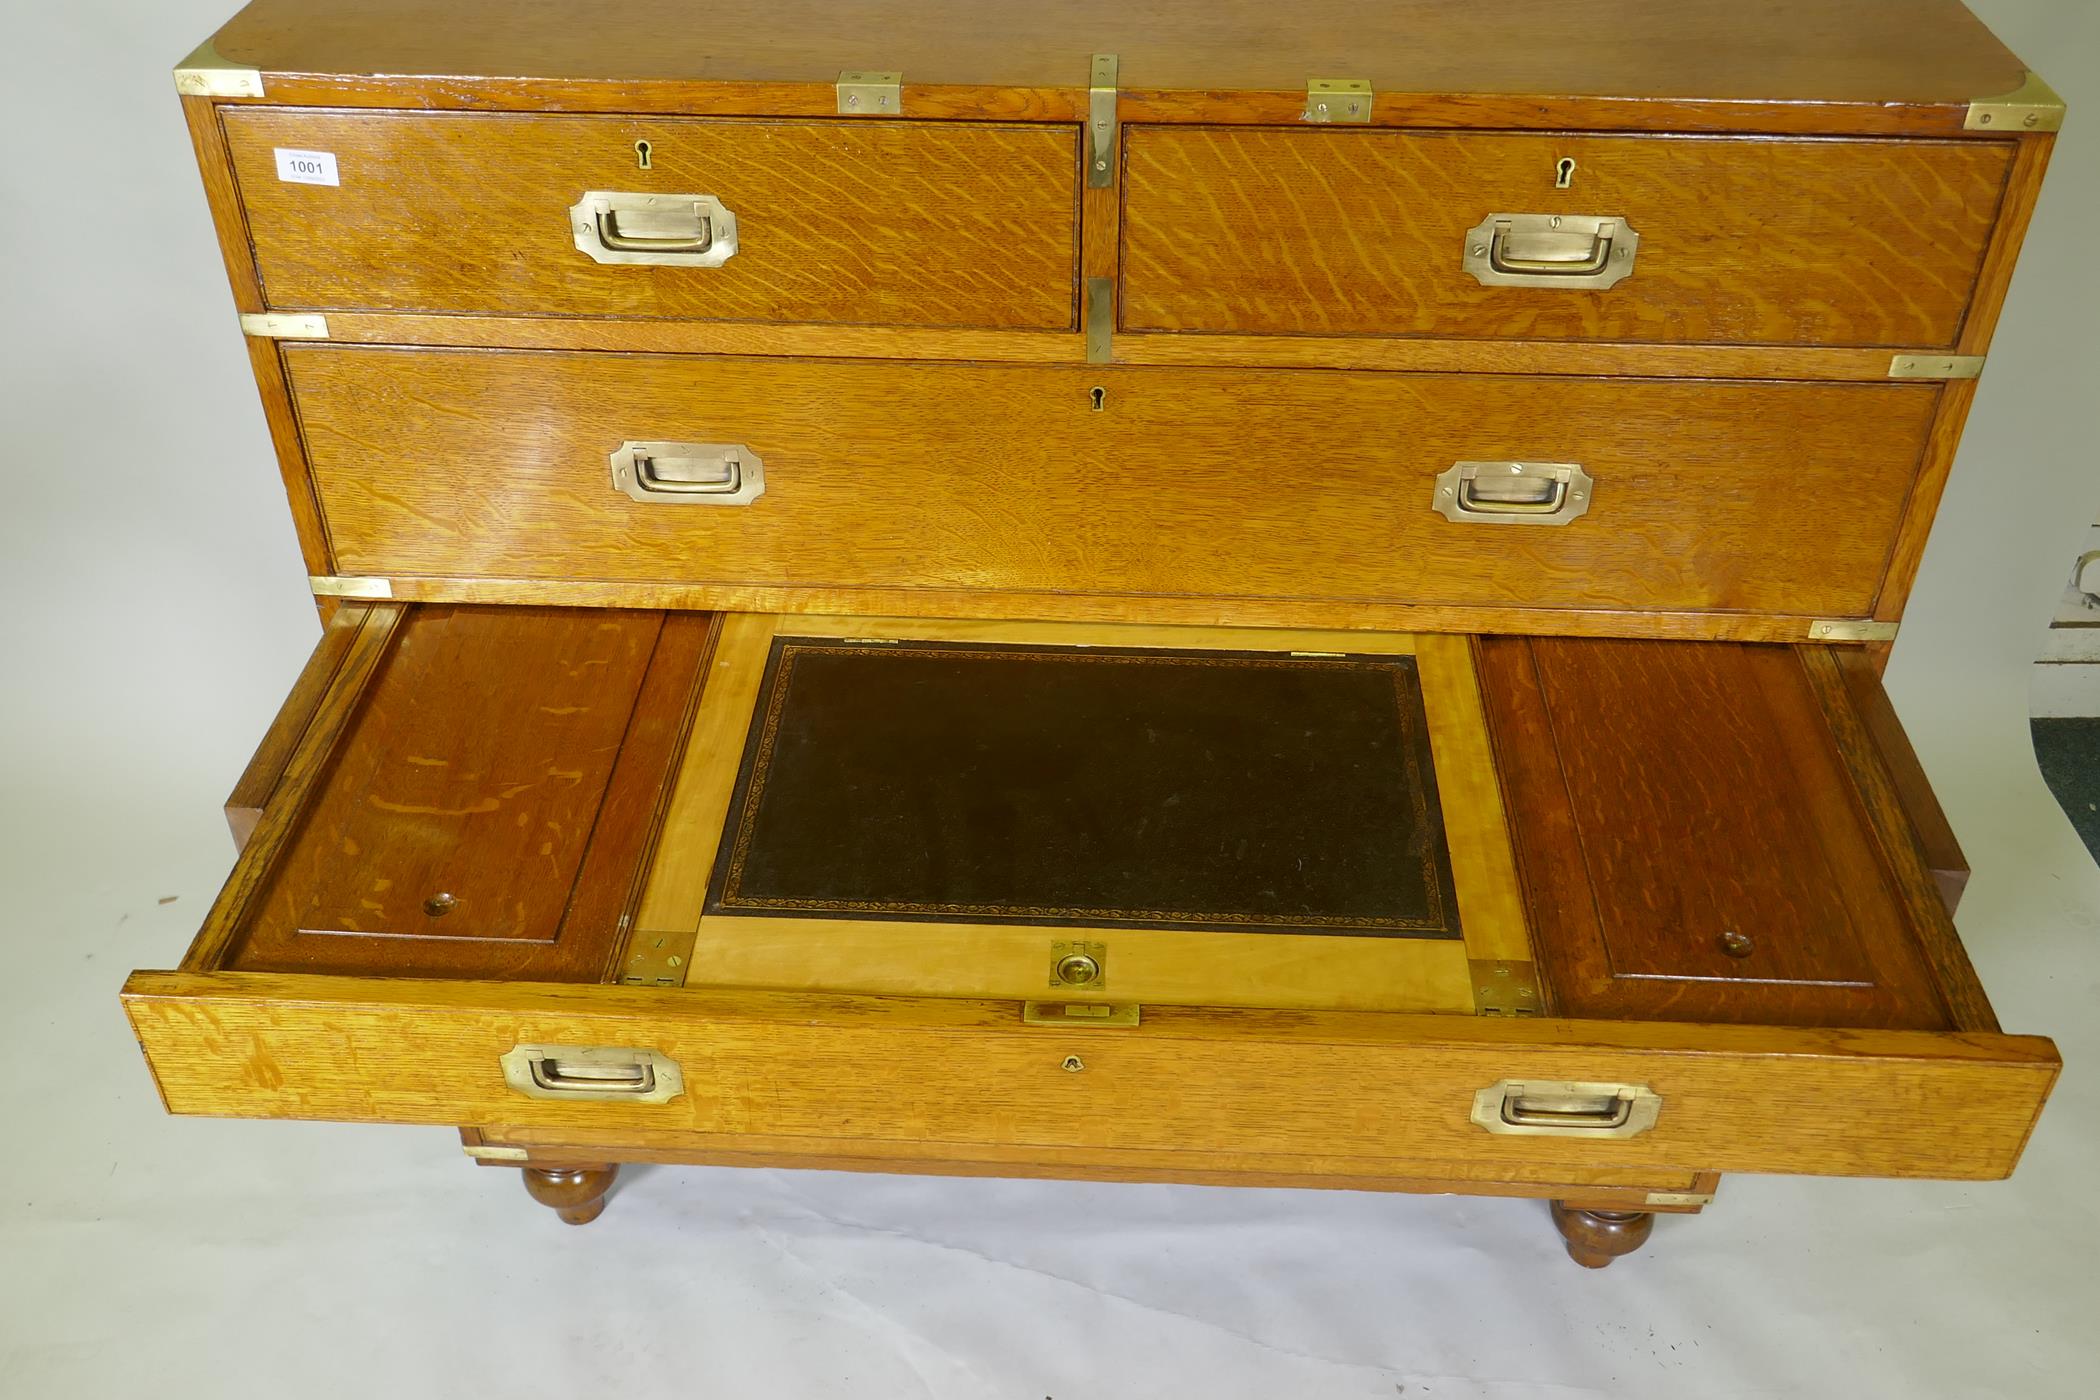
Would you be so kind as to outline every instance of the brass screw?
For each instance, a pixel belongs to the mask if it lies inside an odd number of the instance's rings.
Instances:
[[[1061,1068],[1070,1073],[1078,1073],[1084,1069],[1084,1064],[1078,1055],[1069,1055],[1061,1062]]]
[[[1733,930],[1720,933],[1718,941],[1723,952],[1730,957],[1740,959],[1749,957],[1755,949],[1754,940],[1749,936]]]

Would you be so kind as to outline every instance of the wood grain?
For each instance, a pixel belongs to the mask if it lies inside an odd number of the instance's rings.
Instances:
[[[708,619],[646,613],[437,608],[412,610],[392,638],[387,657],[357,695],[357,712],[310,792],[283,798],[298,809],[297,833],[272,856],[243,915],[228,965],[244,969],[594,979],[601,974],[631,911],[711,630]]]
[[[330,692],[371,607],[367,602],[345,601],[326,622],[320,639],[223,807],[237,850],[245,847],[287,768],[299,742]]]
[[[220,53],[277,75],[443,75],[420,86],[455,103],[501,100],[507,79],[525,79],[537,98],[582,99],[592,87],[641,88],[626,101],[649,100],[663,87],[773,85],[829,93],[840,69],[903,69],[911,112],[914,86],[984,85],[1083,93],[1090,52],[1117,52],[1126,88],[1201,93],[1302,95],[1308,75],[1361,75],[1381,94],[1441,93],[1718,99],[1713,105],[1764,104],[1758,115],[1819,102],[1873,107],[1957,104],[2017,87],[2023,68],[1957,0],[1860,0],[1841,6],[1802,0],[1747,7],[1728,0],[1603,0],[1577,7],[1546,0],[1505,0],[1491,8],[1446,0],[1396,0],[1370,7],[1329,0],[1282,9],[1258,0],[1167,0],[1139,7],[1103,0],[983,8],[966,0],[892,0],[847,6],[834,0],[721,0],[699,26],[676,0],[639,0],[611,9],[570,1],[525,7],[458,4],[434,11],[417,0],[259,0],[218,33]]]
[[[1959,335],[2013,157],[2010,144],[1750,140],[1717,138],[1133,127],[1127,136],[1122,323],[1126,330],[1878,346],[1952,346]],[[1469,231],[1493,213],[1617,215],[1641,234],[1636,272],[1609,292],[1483,287],[1461,268]],[[1560,159],[1579,162],[1572,189],[1554,188]]]
[[[1644,1168],[1993,1179],[2009,1174],[2060,1066],[2048,1041],[2004,1036],[1654,1025],[1439,1016],[1162,1009],[1133,1031],[1081,1031],[1023,1026],[1012,1003],[573,986],[356,980],[307,976],[134,973],[125,1005],[170,1109],[177,1112],[609,1131],[661,1130],[904,1143],[937,1161],[957,1142],[1042,1150],[1117,1148],[1176,1152],[1189,1169],[1246,1167],[1317,1144],[1328,1159],[1461,1158],[1487,1170]],[[1665,1102],[1654,1131],[1606,1141],[1492,1135],[1467,1120],[1474,1092],[1510,1077],[1648,1084]],[[496,1059],[518,1043],[649,1047],[681,1064],[687,1092],[666,1104],[573,1103],[527,1098],[505,1088]]]
[[[1914,841],[1931,874],[1950,918],[1956,914],[1972,870],[1891,701],[1881,684],[1880,669],[1861,651],[1833,648],[1826,653],[1840,676],[1865,737],[1884,764],[1899,804],[1912,830]]]
[[[462,1129],[469,1151],[484,1146],[524,1151],[528,1162],[581,1166],[612,1157],[623,1162],[1035,1179],[1081,1178],[1108,1181],[1301,1189],[1332,1189],[1531,1198],[1570,1198],[1604,1207],[1696,1215],[1703,1206],[1656,1204],[1650,1194],[1711,1196],[1716,1176],[1668,1169],[1526,1172],[1520,1167],[1499,1167],[1507,1179],[1497,1179],[1463,1161],[1413,1158],[1335,1161],[1312,1152],[1223,1168],[1191,1168],[1180,1153],[1118,1149],[1035,1148],[1024,1151],[960,1144],[938,1159],[911,1145],[635,1131],[627,1135]],[[486,1166],[516,1166],[516,1161],[484,1160]]]
[[[231,108],[222,115],[267,299],[276,308],[646,317],[1073,330],[1077,326],[1077,138],[1072,128],[882,122],[770,122],[416,113],[355,113]],[[719,268],[600,265],[575,247],[567,210],[588,190],[715,195],[737,218],[737,252]],[[326,150],[336,155],[340,187],[285,182],[276,175],[275,148]],[[640,170],[634,144],[651,142],[651,169]]]
[[[1857,790],[1797,652],[1776,648],[1511,639],[1482,645],[1483,686],[1502,779],[1519,822],[1515,847],[1545,975],[1564,1014],[1631,1018],[1937,1029],[1955,1025],[1914,929],[1917,911],[1885,865],[1880,833],[1860,812]]]
[[[737,589],[1123,595],[1125,619],[1196,621],[1147,613],[1145,597],[1323,602],[1290,618],[1221,614],[1219,620],[1351,625],[1346,610],[1364,604],[1859,615],[1871,604],[1939,390],[1938,385],[1788,385],[1325,373],[987,366],[378,349],[299,344],[286,349],[338,568],[347,573],[702,585],[707,606],[746,607]],[[1435,477],[1459,460],[1581,461],[1598,483],[1590,514],[1566,529],[1453,524],[1431,509]],[[767,494],[745,509],[638,504],[609,486],[606,453],[628,440],[741,441],[765,460]],[[1810,500],[1820,528],[1798,528]]]

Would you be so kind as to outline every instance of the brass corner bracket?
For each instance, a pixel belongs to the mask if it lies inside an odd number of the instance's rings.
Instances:
[[[1308,79],[1306,101],[1302,119],[1312,123],[1361,124],[1370,122],[1374,96],[1369,80],[1332,78]]]
[[[387,600],[393,597],[390,579],[381,577],[336,576],[309,576],[310,591],[314,596],[374,600]]]
[[[206,40],[176,67],[173,74],[177,91],[186,96],[259,98],[265,95],[260,70],[230,63],[217,52],[212,40]]]
[[[326,316],[315,314],[268,313],[243,313],[238,317],[243,334],[260,338],[326,340],[331,336]]]
[[[1868,620],[1815,620],[1809,626],[1809,641],[1832,643],[1873,643],[1894,641],[1900,633],[1900,623]]]
[[[1118,80],[1118,57],[1113,54],[1097,54],[1092,57],[1089,88],[1088,123],[1087,183],[1091,188],[1108,188],[1114,184],[1114,160],[1117,132]]]
[[[1893,357],[1889,377],[1898,380],[1972,380],[1981,377],[1987,359],[1982,356],[1961,356],[1938,354],[1898,354]]]
[[[902,114],[901,85],[902,71],[841,71],[836,82],[837,114],[844,116],[894,117]]]
[[[2024,132],[2057,132],[2062,128],[2067,108],[2065,100],[2038,75],[2029,70],[2022,85],[2011,93],[1970,103],[1965,124],[1965,130],[2001,132],[2016,134]]]

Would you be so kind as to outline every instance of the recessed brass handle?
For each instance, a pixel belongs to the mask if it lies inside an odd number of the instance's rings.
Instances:
[[[1493,1134],[1618,1139],[1634,1137],[1653,1128],[1658,1120],[1663,1099],[1645,1085],[1535,1080],[1506,1080],[1476,1093],[1471,1121]]]
[[[719,267],[737,252],[736,217],[712,195],[670,195],[591,190],[568,210],[575,246],[598,263],[611,264],[704,267]]]
[[[741,444],[628,441],[609,455],[612,486],[638,502],[726,505],[748,505],[765,491],[763,463],[755,453]]]
[[[1433,508],[1454,522],[1558,526],[1567,524],[1588,512],[1596,484],[1579,464],[1498,461],[1494,462],[1461,462],[1436,478]]]
[[[499,1058],[508,1087],[532,1098],[609,1102],[664,1103],[683,1093],[682,1074],[676,1062],[656,1051],[643,1049],[520,1044]]]
[[[1623,218],[1608,216],[1495,214],[1467,233],[1463,266],[1485,286],[1606,290],[1633,274],[1637,261],[1640,236]]]

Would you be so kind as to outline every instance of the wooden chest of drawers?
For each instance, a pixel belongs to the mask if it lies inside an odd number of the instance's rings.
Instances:
[[[670,1160],[1544,1196],[1581,1263],[1636,1248],[1656,1211],[1698,1211],[1726,1171],[1992,1179],[2010,1173],[2058,1072],[2048,1041],[2002,1034],[1951,923],[1967,869],[1880,684],[2063,109],[1955,0],[1754,7],[1714,0],[1327,5],[1059,0],[1033,7],[728,0],[696,27],[680,7],[257,0],[176,72],[325,632],[228,807],[242,856],[180,969],[133,974],[125,1003],[171,1111],[444,1124],[574,1222],[596,1215],[617,1162]]]

